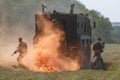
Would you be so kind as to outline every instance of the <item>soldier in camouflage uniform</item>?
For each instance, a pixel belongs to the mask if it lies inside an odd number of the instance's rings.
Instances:
[[[74,8],[75,4],[72,4],[71,6],[70,13],[73,14],[74,10]]]
[[[96,57],[96,59],[92,66],[93,69],[100,61],[103,71],[104,70],[106,70],[103,59],[102,60],[101,53],[103,52],[104,46],[105,45],[101,40],[101,38],[99,38],[97,39],[99,40],[94,43],[92,48],[93,48],[94,53],[94,57]]]
[[[13,53],[13,55],[17,53],[18,51],[19,55],[17,59],[18,65],[20,66],[24,66],[22,64],[22,60],[25,55],[26,55],[27,51],[27,44],[21,40],[23,39],[21,38],[19,38],[19,44],[16,51]]]
[[[42,5],[42,13],[47,12],[47,6],[44,2]]]

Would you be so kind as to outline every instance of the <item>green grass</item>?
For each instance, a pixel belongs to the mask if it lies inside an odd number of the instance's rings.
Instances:
[[[106,44],[105,50],[103,54],[102,52],[102,56],[104,60],[108,66],[108,70],[106,71],[100,70],[102,69],[98,70],[93,70],[89,69],[85,70],[81,70],[72,72],[54,72],[50,73],[38,72],[32,72],[27,70],[19,69],[12,69],[0,67],[0,80],[120,80],[120,44]]]

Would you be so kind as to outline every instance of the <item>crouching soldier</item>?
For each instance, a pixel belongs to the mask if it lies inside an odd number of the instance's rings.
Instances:
[[[25,55],[26,55],[27,51],[27,44],[21,40],[23,39],[21,38],[19,38],[19,44],[17,48],[17,50],[15,50],[15,51],[12,55],[12,56],[17,53],[19,53],[19,55],[17,59],[18,64],[21,68],[23,65],[22,64],[22,60]]]
[[[106,70],[106,68],[103,60],[101,56],[102,51],[103,53],[104,45],[105,45],[101,40],[101,38],[98,38],[98,41],[97,41],[93,43],[93,47],[92,48],[94,52],[94,56],[92,57],[96,57],[96,59],[94,63],[92,64],[92,68],[94,68],[98,63],[99,65],[99,61],[101,65],[103,70]]]

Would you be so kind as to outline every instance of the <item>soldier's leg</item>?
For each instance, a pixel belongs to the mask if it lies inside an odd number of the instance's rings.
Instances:
[[[99,62],[99,58],[97,56],[96,59],[92,66],[93,70],[94,68]]]
[[[100,62],[103,70],[106,70],[106,68],[103,60],[101,56],[100,57]]]
[[[96,58],[92,65],[92,69],[94,69],[94,68],[97,64],[99,62],[99,58],[98,54],[99,54],[98,50],[96,50],[95,49],[94,54]]]
[[[21,66],[22,65],[21,56],[18,56],[17,61],[19,66]]]

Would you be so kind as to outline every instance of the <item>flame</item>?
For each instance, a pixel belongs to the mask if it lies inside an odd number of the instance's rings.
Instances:
[[[61,47],[61,43],[64,39],[64,35],[65,35],[63,31],[59,28],[59,25],[55,25],[50,21],[42,16],[41,19],[43,21],[37,21],[38,26],[39,25],[43,25],[42,32],[42,36],[40,35],[39,37],[39,34],[36,36],[37,42],[34,46],[33,51],[32,49],[31,53],[28,53],[23,60],[23,64],[29,69],[33,71],[52,72],[57,71],[71,71],[78,70],[80,68],[80,64],[78,58],[72,59],[63,55],[65,53],[61,53],[59,50],[60,45]]]

